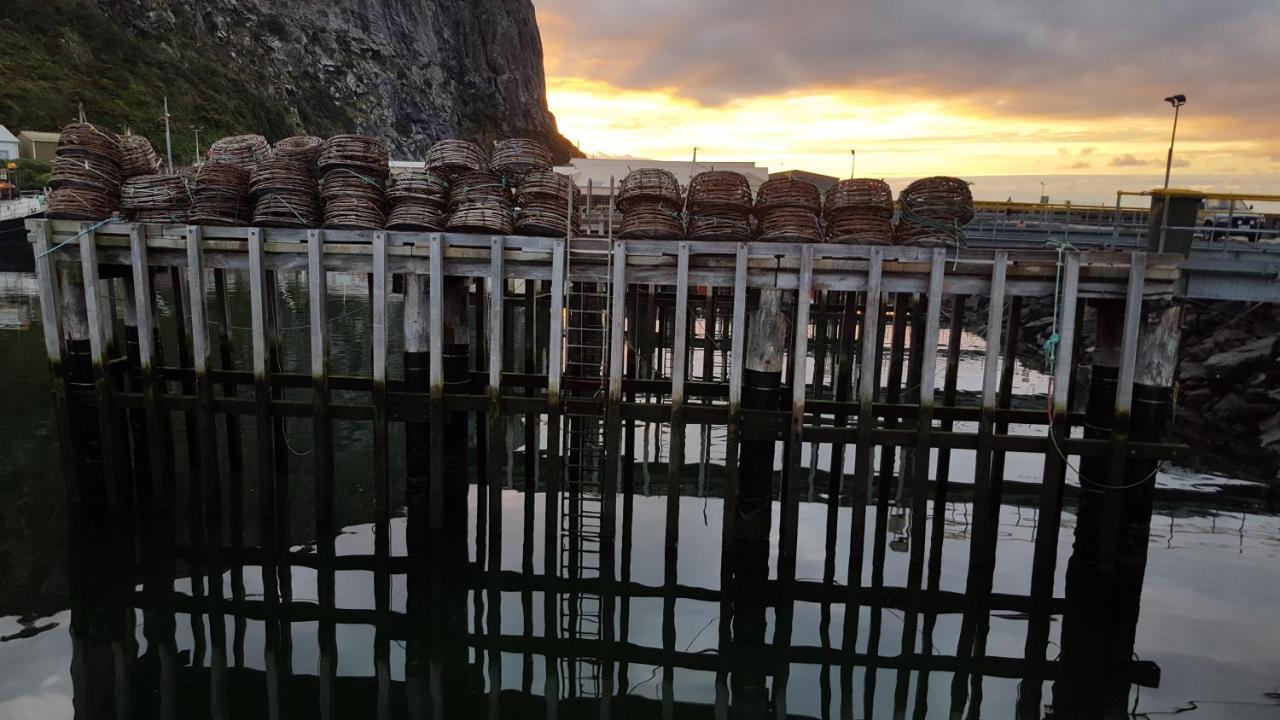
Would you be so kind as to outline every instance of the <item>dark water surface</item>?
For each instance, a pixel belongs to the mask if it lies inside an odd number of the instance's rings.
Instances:
[[[491,529],[485,495],[472,485],[464,556],[427,561],[409,555],[403,507],[382,536],[374,526],[367,423],[335,421],[338,537],[316,542],[311,506],[309,420],[291,420],[286,427],[290,464],[289,560],[259,545],[253,492],[243,498],[245,548],[200,548],[181,521],[172,540],[144,539],[147,517],[113,523],[67,511],[34,283],[29,275],[0,275],[0,605],[0,719],[92,717],[430,717],[437,702],[452,716],[544,717],[550,688],[559,717],[595,717],[605,674],[613,679],[615,717],[945,717],[968,704],[968,717],[1011,718],[1029,688],[1015,663],[963,685],[965,697],[956,703],[951,672],[895,662],[909,618],[936,656],[955,654],[962,616],[935,602],[846,605],[852,511],[846,498],[829,517],[824,472],[810,476],[811,450],[804,450],[796,581],[790,588],[767,581],[777,576],[777,522],[757,583],[741,582],[720,594],[723,427],[711,432],[710,463],[681,482],[678,553],[665,552],[667,425],[636,431],[636,452],[662,461],[635,471],[635,496],[620,498],[613,627],[589,630],[613,643],[565,640],[565,623],[598,610],[592,595],[563,587],[545,607],[544,493],[526,491],[517,468],[500,496],[500,566],[486,565]],[[1158,488],[1200,492],[1197,502],[1156,503],[1136,634],[1136,659],[1160,666],[1159,688],[1131,688],[1125,706],[1138,717],[1280,718],[1280,517],[1214,500],[1233,480],[1168,468],[1158,476]],[[1012,597],[1027,596],[1038,523],[1036,495],[1015,491],[1019,483],[1039,483],[1042,458],[1010,453],[992,591]],[[331,361],[335,374],[368,374],[370,345],[364,277],[330,277]],[[878,539],[874,505],[867,508],[863,587],[904,588],[908,583],[909,493],[894,485],[888,525]],[[973,509],[961,491],[946,506],[939,592],[965,593]],[[306,283],[284,282],[285,368],[306,371]],[[990,657],[1022,659],[1028,628],[1025,609],[994,610],[985,647]],[[1070,492],[1059,538],[1055,595],[1062,596],[1075,525],[1075,494]],[[392,498],[404,498],[403,432],[392,432]],[[976,352],[962,361],[961,388],[978,389],[983,357]],[[1014,375],[1020,393],[1045,393],[1046,377],[1023,367]],[[956,451],[949,466],[959,484],[972,474],[973,452]],[[1050,626],[1047,658],[1056,659],[1063,637],[1061,615]],[[697,427],[686,438],[687,461],[698,463],[704,445]],[[764,670],[790,651],[785,687]],[[232,278],[233,317],[247,317],[247,299]],[[1067,687],[1043,680],[1041,705],[1050,706]],[[239,367],[248,366],[246,328],[236,329]],[[253,418],[245,418],[246,458],[252,458]],[[890,659],[878,671],[857,660],[871,655]],[[547,661],[546,653],[589,654],[591,658]],[[717,652],[729,632],[737,639],[731,656]],[[392,377],[400,375],[398,348],[391,348]],[[549,618],[561,640],[544,644]],[[727,607],[733,611],[732,628],[720,627]],[[882,562],[873,562],[872,547],[884,547]],[[815,467],[828,467],[825,445]]]

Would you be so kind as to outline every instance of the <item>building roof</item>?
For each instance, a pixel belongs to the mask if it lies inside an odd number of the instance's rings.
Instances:
[[[20,137],[27,139],[33,142],[57,142],[59,138],[59,133],[55,132],[48,132],[24,130],[19,133]]]
[[[793,177],[799,179],[805,180],[817,186],[819,190],[824,192],[838,182],[839,178],[822,174],[801,170],[790,170],[771,173],[769,178],[774,179],[784,177]]]
[[[6,128],[2,125],[0,125],[0,142],[4,142],[8,143],[17,142],[17,138]]]

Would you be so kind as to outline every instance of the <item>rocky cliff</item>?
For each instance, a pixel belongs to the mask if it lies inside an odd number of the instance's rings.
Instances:
[[[531,0],[204,0],[194,3],[166,0],[10,0],[0,6],[0,44],[15,50],[0,60],[0,122],[12,127],[52,129],[72,119],[81,101],[89,120],[145,133],[162,145],[161,98],[167,94],[175,126],[175,153],[181,158],[194,151],[194,130],[200,128],[203,141],[222,134],[260,132],[273,139],[300,131],[319,135],[358,131],[385,139],[398,159],[420,157],[433,140],[445,137],[490,138],[525,135],[545,141],[562,161],[574,149],[558,132],[546,102],[541,44]]]

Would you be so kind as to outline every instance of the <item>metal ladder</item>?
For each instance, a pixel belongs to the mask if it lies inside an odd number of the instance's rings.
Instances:
[[[602,486],[605,481],[605,430],[603,418],[595,416],[569,415],[564,427],[562,455],[565,459],[560,509],[560,572],[562,577],[583,580],[600,579],[601,557]],[[608,316],[610,291],[609,283],[575,283],[569,285],[566,306],[566,377],[579,382],[565,393],[574,397],[603,399],[605,394],[610,320]],[[601,639],[602,599],[597,593],[577,591],[560,595],[560,637],[593,640]],[[563,658],[561,674],[567,680],[564,686],[571,697],[598,698],[601,684],[599,659],[593,657]],[[593,256],[570,247],[568,263],[581,262]]]

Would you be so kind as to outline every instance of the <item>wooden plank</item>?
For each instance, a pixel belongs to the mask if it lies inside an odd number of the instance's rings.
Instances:
[[[135,296],[134,301],[138,332],[139,364],[146,409],[147,438],[153,496],[161,508],[167,508],[172,500],[172,479],[169,475],[169,465],[166,459],[170,451],[166,417],[160,407],[158,397],[160,392],[155,363],[156,358],[154,300],[151,269],[147,261],[146,227],[137,223],[130,230],[131,266]]]
[[[1006,251],[995,251],[994,256],[988,314],[977,451],[975,460],[973,509],[974,516],[966,592],[974,599],[964,617],[957,646],[957,655],[966,661],[973,656],[978,647],[985,647],[985,634],[989,616],[980,608],[980,600],[990,593],[995,559],[995,541],[999,520],[999,503],[993,487],[992,468],[994,441],[994,420],[1002,339],[1003,317],[1008,256]],[[955,674],[952,681],[952,714],[968,702],[968,672],[962,671]],[[1006,358],[1006,362],[1013,362],[1013,358]]]
[[[316,507],[315,517],[317,537],[323,539],[334,531],[334,496],[332,427],[328,408],[330,399],[328,381],[329,369],[328,356],[329,336],[327,302],[327,275],[325,260],[323,230],[309,230],[308,235],[308,265],[307,269],[309,320],[310,360],[313,412],[312,424],[313,448],[311,455]]]
[[[787,450],[787,476],[780,520],[778,575],[781,591],[776,612],[777,626],[774,637],[774,647],[781,657],[773,686],[776,716],[781,720],[787,718],[786,697],[790,668],[788,657],[791,643],[794,594],[793,583],[796,571],[796,554],[798,538],[798,515],[800,479],[800,466],[803,442],[803,426],[807,383],[808,329],[812,291],[813,249],[807,246],[803,251],[792,334],[794,339],[790,363],[792,374],[791,422]]]
[[[267,341],[266,274],[264,246],[260,228],[251,228],[248,235],[249,285],[250,295],[252,363],[254,378],[256,453],[256,467],[261,527],[272,528],[275,522],[274,457],[274,434],[270,420],[272,400],[269,374]]]
[[[196,377],[196,391],[198,407],[197,422],[200,447],[200,481],[204,492],[205,514],[209,518],[207,530],[210,543],[221,545],[221,523],[217,520],[221,515],[220,469],[217,442],[217,426],[213,408],[213,389],[209,375],[211,352],[209,329],[208,302],[202,244],[202,232],[200,226],[188,226],[187,278],[190,308],[193,367]]]
[[[802,255],[800,282],[797,294],[794,321],[794,343],[791,362],[791,422],[787,461],[789,466],[787,492],[782,504],[782,515],[780,521],[779,577],[783,579],[793,579],[795,570],[799,495],[799,479],[807,382],[808,328],[812,289],[813,249],[807,246]]]
[[[678,244],[677,279],[675,294],[671,381],[672,385],[671,396],[670,452],[667,488],[666,544],[671,548],[678,540],[678,517],[680,480],[684,463],[685,432],[684,415],[686,369],[688,356],[688,277],[689,249],[687,241]]]
[[[1130,431],[1134,381],[1136,373],[1139,330],[1146,279],[1146,252],[1133,252],[1126,295],[1120,350],[1120,359],[1115,396],[1114,424],[1112,429],[1110,462],[1106,483],[1110,488],[1125,485],[1126,457]],[[1122,493],[1115,491],[1105,491],[1100,547],[1102,562],[1108,566],[1114,562],[1120,529]],[[1082,485],[1098,480],[1081,477]]]
[[[95,232],[87,222],[82,229],[79,241],[91,357],[94,368],[97,411],[101,436],[101,450],[107,500],[108,504],[113,507],[118,506],[122,500],[122,485],[127,481],[120,451],[121,447],[113,404],[109,367],[107,341],[102,318],[108,311],[102,302]]]
[[[1030,583],[1031,609],[1025,643],[1025,655],[1033,670],[1028,677],[1028,693],[1040,694],[1035,669],[1041,668],[1046,658],[1051,619],[1048,607],[1053,595],[1066,473],[1068,458],[1059,447],[1071,432],[1068,422],[1069,397],[1077,342],[1077,314],[1080,259],[1078,252],[1065,253],[1059,309],[1058,340],[1054,355],[1052,403],[1052,421],[1046,431],[1054,449],[1044,454],[1044,467],[1040,493],[1038,520]],[[1038,701],[1028,697],[1028,707],[1039,707]]]
[[[444,386],[443,344],[444,326],[444,240],[440,234],[433,234],[430,241],[429,294],[429,345],[430,359],[429,396],[431,435],[429,489],[429,527],[433,530],[439,530],[444,524],[444,446],[443,430],[444,424],[443,392]]]
[[[858,435],[852,493],[851,544],[848,585],[852,589],[861,585],[863,543],[868,493],[874,476],[872,431],[877,423],[873,403],[879,381],[876,370],[882,349],[878,329],[880,323],[883,258],[874,253],[868,271],[868,288],[864,303],[857,397],[859,406],[857,431]]]
[[[387,370],[388,336],[387,300],[388,280],[386,234],[378,231],[373,237],[371,264],[372,276],[370,295],[372,333],[373,337],[372,362],[374,419],[373,424],[373,465],[375,504],[375,520],[379,527],[385,527],[391,514],[389,455],[389,418],[387,408]]]
[[[490,273],[487,279],[488,331],[488,403],[486,428],[488,436],[487,490],[489,494],[488,505],[488,551],[487,574],[495,581],[501,570],[503,543],[502,484],[505,473],[505,424],[502,414],[501,399],[501,376],[504,352],[504,310],[506,283],[502,273],[503,261],[502,237],[492,237],[491,242],[491,256]],[[500,713],[500,696],[502,685],[502,671],[501,652],[496,648],[489,648],[487,652],[488,663],[489,717],[496,718]],[[492,634],[501,626],[501,594],[494,581],[490,586],[488,594],[488,616],[487,627]],[[443,429],[433,428],[433,436]]]
[[[70,411],[67,393],[65,351],[63,339],[61,296],[58,276],[50,243],[49,220],[28,221],[28,227],[32,236],[44,344],[49,365],[63,474],[68,499],[73,503],[80,502],[78,469],[73,450]]]

